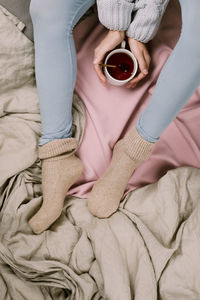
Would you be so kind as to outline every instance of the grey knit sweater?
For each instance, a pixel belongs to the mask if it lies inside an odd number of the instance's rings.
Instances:
[[[101,23],[106,27],[111,30],[119,30],[126,31],[126,35],[140,41],[145,43],[152,39],[155,35],[158,29],[161,20],[167,6],[169,0],[105,0],[97,0],[97,4],[98,16]]]

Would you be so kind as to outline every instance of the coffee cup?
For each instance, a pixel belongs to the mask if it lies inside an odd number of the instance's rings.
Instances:
[[[133,79],[137,72],[138,68],[138,64],[137,60],[132,52],[127,49],[125,49],[126,43],[125,39],[121,44],[121,48],[115,49],[110,52],[106,57],[104,63],[104,64],[113,65],[117,67],[109,67],[105,66],[104,68],[104,72],[107,79],[109,83],[116,86],[120,86],[124,85],[132,79]]]

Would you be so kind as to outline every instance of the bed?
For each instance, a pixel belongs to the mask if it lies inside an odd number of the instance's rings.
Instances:
[[[23,299],[34,300],[65,299],[88,300],[92,299],[125,300],[176,300],[200,300],[200,239],[200,183],[200,91],[199,87],[174,120],[160,137],[149,160],[141,164],[135,171],[129,181],[123,199],[117,212],[107,219],[99,219],[91,215],[87,208],[87,197],[95,181],[101,176],[111,160],[112,151],[115,141],[122,137],[137,120],[140,112],[147,104],[152,94],[161,69],[177,42],[181,28],[180,8],[177,0],[171,0],[156,36],[148,45],[152,58],[150,75],[134,89],[126,89],[122,87],[102,86],[97,77],[92,65],[93,52],[95,47],[107,31],[98,21],[96,12],[76,26],[74,33],[77,48],[78,70],[73,102],[73,134],[79,142],[77,153],[84,163],[84,171],[82,175],[67,193],[62,214],[52,226],[40,235],[35,235],[28,225],[28,220],[38,209],[42,202],[41,181],[41,162],[38,158],[37,146],[41,131],[41,124],[34,70],[34,45],[26,13],[20,14],[20,5],[16,14],[3,3],[0,4],[0,176],[0,300]]]

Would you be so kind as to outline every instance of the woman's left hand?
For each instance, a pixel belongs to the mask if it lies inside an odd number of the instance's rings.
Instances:
[[[101,42],[96,48],[94,51],[94,58],[93,62],[95,70],[101,82],[106,87],[107,79],[104,74],[101,67],[100,68],[99,64],[102,63],[105,56],[108,51],[112,50],[124,40],[125,35],[124,31],[117,31],[109,30],[106,35],[104,39]]]
[[[140,71],[139,74],[127,83],[126,86],[128,88],[132,87],[133,88],[135,87],[137,83],[145,77],[147,76],[150,64],[151,58],[145,44],[141,42],[129,37],[128,40],[129,46],[131,51],[135,56],[138,61]]]

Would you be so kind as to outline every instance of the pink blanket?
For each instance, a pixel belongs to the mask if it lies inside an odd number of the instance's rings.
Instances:
[[[124,136],[129,129],[136,123],[140,113],[147,104],[152,94],[159,74],[164,64],[174,47],[179,37],[181,26],[181,14],[178,0],[172,0],[168,7],[156,36],[148,45],[152,58],[150,74],[134,89],[128,89],[124,87],[115,87],[108,84],[106,88],[101,84],[93,68],[92,62],[94,49],[102,39],[107,31],[99,22],[96,15],[81,23],[75,30],[75,37],[78,55],[78,72],[76,86],[76,90],[82,99],[86,107],[86,114],[87,122],[82,143],[77,153],[84,163],[84,173],[74,185],[70,189],[67,194],[72,194],[83,199],[87,196],[96,180],[101,176],[109,165],[112,155],[112,149],[116,141]],[[128,183],[124,196],[130,191],[142,186],[152,183],[156,181],[165,174],[168,170],[182,166],[192,166],[200,169],[200,90],[199,88],[182,109],[175,119],[160,137],[149,160],[141,164],[134,172]]]

